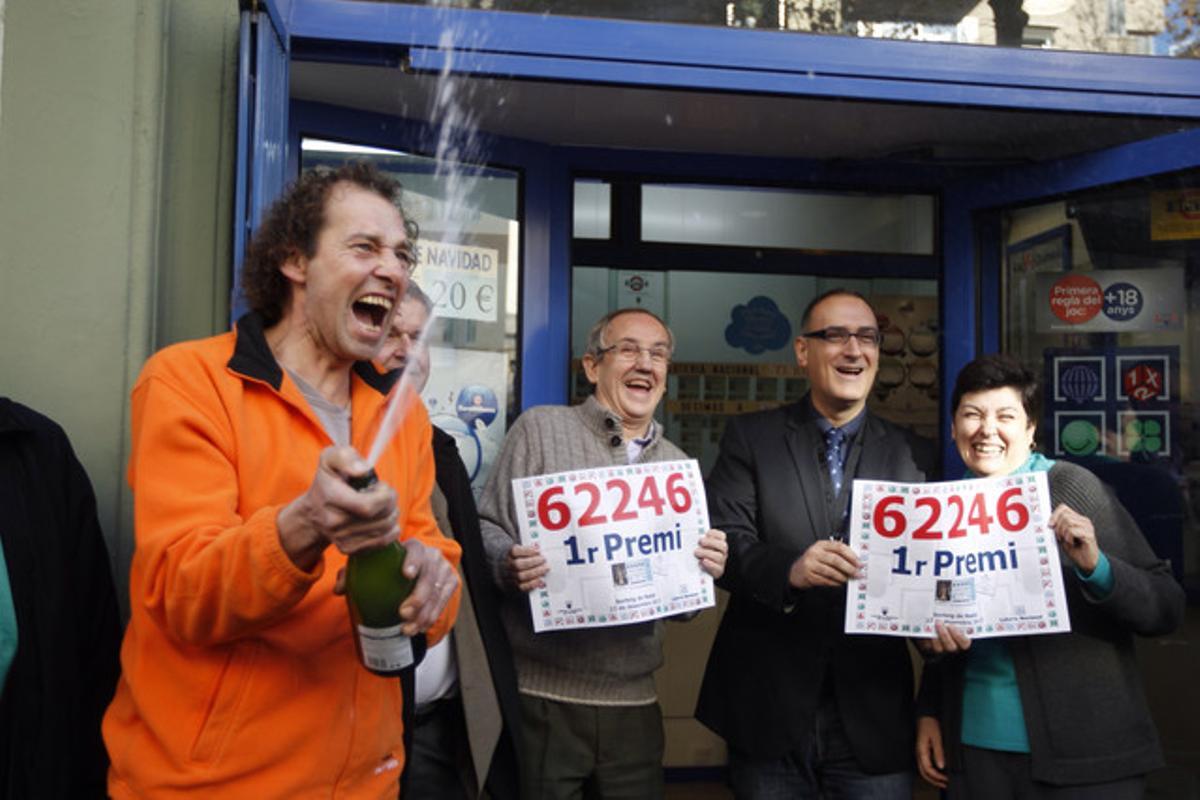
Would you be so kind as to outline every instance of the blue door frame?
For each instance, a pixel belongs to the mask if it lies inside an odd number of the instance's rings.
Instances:
[[[272,19],[280,25],[292,58],[392,65],[401,52],[413,69],[429,71],[447,68],[475,75],[814,97],[834,97],[906,103],[1200,120],[1200,61],[947,45],[466,10],[348,0],[273,0]],[[572,174],[598,169],[697,180],[787,181],[795,184],[931,191],[941,196],[941,292],[943,331],[943,419],[949,399],[949,378],[979,352],[999,349],[999,208],[1145,176],[1200,166],[1200,132],[1190,131],[1039,165],[970,172],[894,166],[881,182],[879,165],[832,165],[815,162],[582,150],[493,138],[489,143],[492,163],[521,171],[524,177],[521,363],[560,366],[556,369],[521,369],[521,406],[565,401],[570,335],[570,211]],[[371,118],[363,113],[294,103],[287,155],[295,175],[300,132],[418,151],[429,132],[423,124]],[[471,33],[447,49],[442,36],[447,27]],[[950,442],[946,442],[946,465],[958,462]]]
[[[241,265],[251,233],[257,228],[263,213],[287,181],[288,84],[290,55],[289,37],[282,17],[273,0],[257,0],[258,8],[244,7],[240,16],[235,195],[234,250],[230,322],[235,321],[246,309],[240,286]]]

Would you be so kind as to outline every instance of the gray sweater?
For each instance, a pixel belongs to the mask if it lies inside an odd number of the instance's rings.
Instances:
[[[1084,468],[1060,460],[1048,473],[1052,505],[1064,503],[1093,522],[1099,547],[1111,564],[1114,582],[1112,592],[1099,602],[1087,594],[1064,553],[1061,557],[1072,631],[1064,634],[1005,638],[1015,667],[1026,722],[1034,780],[1060,785],[1111,781],[1149,772],[1163,763],[1158,738],[1146,702],[1134,655],[1134,635],[1150,636],[1170,633],[1182,622],[1185,595],[1166,564],[1155,556],[1131,517],[1102,482]],[[940,718],[950,770],[960,767],[960,737],[965,657],[954,656],[928,662],[922,680],[917,713]]]
[[[533,633],[528,595],[505,584],[501,570],[509,550],[520,538],[511,485],[512,479],[592,467],[628,464],[620,419],[591,398],[576,407],[546,406],[531,408],[521,415],[507,435],[500,455],[478,504],[486,553],[495,579],[505,592],[500,613],[514,651],[520,692],[554,700],[593,705],[641,705],[656,702],[653,673],[662,664],[662,621],[609,627]],[[638,462],[669,461],[688,457],[663,437],[657,424]]]

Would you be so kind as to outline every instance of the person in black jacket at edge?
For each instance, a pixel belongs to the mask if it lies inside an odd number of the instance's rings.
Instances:
[[[98,521],[92,486],[62,429],[50,419],[6,398],[0,398],[0,686],[0,798],[49,800],[106,797],[107,754],[100,733],[101,718],[112,697],[119,671],[118,653],[121,628],[109,557]]]
[[[498,800],[519,797],[518,760],[519,712],[515,672],[510,647],[499,618],[497,590],[488,573],[471,484],[452,436],[434,425],[432,440],[436,471],[436,484],[431,501],[440,529],[462,546],[463,608],[449,637],[427,652],[416,673],[416,704],[413,740],[401,786],[401,796],[406,800],[448,800],[486,796]],[[415,283],[411,281],[378,360],[387,369],[404,369],[416,394],[422,391],[429,373],[429,353],[421,339],[431,314],[431,302]]]

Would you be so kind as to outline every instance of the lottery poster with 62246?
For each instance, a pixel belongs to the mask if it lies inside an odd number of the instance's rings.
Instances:
[[[697,610],[715,604],[712,578],[702,570],[693,552],[709,526],[703,483],[698,463],[693,459],[582,470],[516,479],[512,484],[522,544],[536,544],[550,566],[542,587],[529,594],[534,632],[630,624]]]
[[[1048,525],[1051,509],[1045,471],[994,478],[919,484],[856,480],[852,490],[850,544],[864,564],[864,575],[849,582],[845,626],[846,633],[922,637],[933,636],[938,622],[955,626],[973,638],[1068,632],[1070,627],[1056,537]]]

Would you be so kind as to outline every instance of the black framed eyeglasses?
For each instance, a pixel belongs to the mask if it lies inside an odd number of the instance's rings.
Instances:
[[[636,362],[642,352],[647,353],[651,362],[655,365],[665,365],[670,361],[671,351],[669,346],[658,344],[647,347],[628,339],[623,339],[612,345],[600,348],[596,353],[600,358],[612,351],[615,359],[624,362]]]
[[[881,343],[881,332],[876,328],[861,328],[855,331],[842,327],[827,327],[820,329],[801,333],[800,336],[806,338],[820,339],[835,345],[846,345],[851,337],[856,338],[861,346],[875,348]]]

